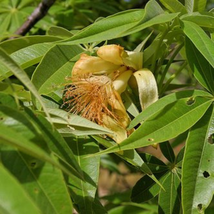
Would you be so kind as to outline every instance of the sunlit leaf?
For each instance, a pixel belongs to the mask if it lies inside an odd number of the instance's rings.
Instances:
[[[214,54],[214,43],[202,29],[201,27],[200,27],[196,24],[192,22],[187,21],[183,21],[182,24],[183,29],[185,34],[192,42],[199,51],[210,64],[213,68],[214,66],[214,58],[212,57]]]
[[[79,46],[61,45],[56,45],[46,54],[39,65],[36,69],[33,75],[32,80],[32,81],[36,87],[40,94],[49,94],[54,91],[56,91],[59,87],[63,87],[63,86],[66,82],[65,77],[71,76],[71,71],[77,56],[84,50]]]
[[[19,180],[23,187],[30,197],[37,205],[41,211],[48,214],[49,213],[57,214],[59,213],[63,214],[72,213],[72,206],[70,198],[61,170],[53,167],[53,165],[47,162],[45,163],[33,157],[24,154],[17,150],[10,147],[3,147],[1,150],[1,158],[2,162],[7,169]],[[25,204],[19,204],[19,207],[25,206]]]
[[[131,149],[138,148],[156,143],[160,143],[173,138],[184,132],[194,125],[203,115],[212,103],[211,99],[200,97],[196,97],[195,99],[185,98],[179,100],[167,105],[166,107],[154,114],[150,117],[133,133],[125,140],[118,145],[112,147],[104,151],[99,153],[100,154],[115,152],[122,150],[126,150]]]
[[[158,204],[159,204],[158,213],[161,214],[166,214],[164,213],[171,214],[178,214],[180,213],[181,201],[181,194],[180,196],[181,187],[180,180],[176,173],[171,172],[165,178],[163,182],[163,184],[164,190],[162,190],[160,191]]]
[[[32,214],[40,214],[40,210],[38,208],[20,184],[3,166],[4,165],[0,164],[0,175],[1,173],[0,180],[0,185],[1,189],[0,194],[0,212],[3,214],[3,213],[8,214],[18,214],[29,213],[29,209]]]
[[[214,118],[213,109],[210,107],[201,119],[192,127],[190,131],[187,139],[184,158],[183,162],[182,173],[182,196],[183,212],[184,214],[195,213],[203,213],[210,203],[213,197],[214,192],[213,183],[214,179],[213,174],[214,173],[213,168],[214,164],[213,151],[214,153],[213,147],[212,136],[214,132]]]
[[[72,150],[75,155],[76,160],[79,164],[84,173],[83,175],[85,181],[81,180],[75,182],[71,178],[68,185],[72,196],[75,203],[78,204],[78,209],[80,213],[90,213],[88,214],[97,213],[107,213],[98,200],[96,200],[96,194],[98,182],[99,173],[100,157],[91,158],[89,159],[85,158],[86,155],[95,153],[99,151],[98,145],[90,138],[79,138],[73,137],[75,138],[66,138],[67,142],[69,146]]]
[[[49,117],[49,113],[48,113],[44,104],[40,96],[32,82],[30,80],[26,73],[12,60],[6,52],[1,49],[0,50],[0,61],[7,69],[11,70],[16,77],[28,88],[35,97],[38,100],[47,116]]]

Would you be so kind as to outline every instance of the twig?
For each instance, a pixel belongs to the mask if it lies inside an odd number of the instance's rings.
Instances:
[[[15,35],[21,35],[23,36],[30,31],[31,28],[40,20],[46,15],[49,9],[55,2],[55,0],[42,0],[42,1],[38,6],[28,18],[26,22],[15,32]]]

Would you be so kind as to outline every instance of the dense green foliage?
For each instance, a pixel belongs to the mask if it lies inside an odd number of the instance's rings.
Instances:
[[[214,191],[214,107],[214,21],[213,2],[204,0],[162,0],[158,1],[150,0],[143,9],[137,8],[142,1],[102,1],[74,0],[58,1],[51,7],[47,16],[36,24],[26,36],[9,39],[36,7],[39,1],[23,0],[1,0],[0,5],[0,150],[0,214],[60,214],[66,214],[76,212],[83,214],[101,214],[105,213],[114,214],[126,213],[147,214],[177,214],[214,213],[212,200]],[[128,86],[121,96],[131,120],[128,129],[132,133],[118,145],[109,136],[110,131],[106,128],[75,114],[67,112],[63,109],[63,93],[67,77],[71,76],[72,68],[82,53],[94,55],[98,47],[107,44],[120,44],[127,50],[143,53],[143,68],[148,68],[153,74],[157,82],[159,99],[141,112],[138,95]],[[116,163],[124,162],[131,171],[142,173],[142,177],[129,191],[105,196],[104,205],[98,193],[99,170],[103,163],[112,172],[119,172]],[[141,152],[142,147],[158,145],[165,162],[152,155]]]

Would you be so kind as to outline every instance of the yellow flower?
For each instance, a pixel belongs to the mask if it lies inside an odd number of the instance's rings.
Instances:
[[[106,45],[101,47],[97,51],[97,56],[89,56],[86,54],[82,54],[79,60],[75,64],[72,70],[71,78],[72,82],[66,89],[63,97],[64,102],[68,107],[68,111],[77,114],[113,131],[114,134],[109,136],[118,143],[127,138],[127,133],[126,129],[129,124],[130,120],[122,101],[120,94],[126,90],[128,82],[132,86],[134,90],[137,90],[140,96],[139,98],[142,110],[153,102],[157,100],[157,88],[155,79],[150,71],[142,68],[142,52],[133,52],[125,51],[123,47],[116,45]]]

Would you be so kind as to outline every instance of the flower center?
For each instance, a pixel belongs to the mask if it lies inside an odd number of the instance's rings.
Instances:
[[[99,124],[102,125],[102,114],[106,114],[110,116],[116,120],[116,116],[108,106],[108,100],[111,96],[109,88],[113,87],[112,86],[112,82],[110,78],[106,76],[93,76],[89,76],[84,78],[82,77],[78,79],[73,79],[72,84],[68,86],[65,90],[64,97],[63,96],[64,105],[66,105],[68,111],[81,116]]]

